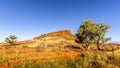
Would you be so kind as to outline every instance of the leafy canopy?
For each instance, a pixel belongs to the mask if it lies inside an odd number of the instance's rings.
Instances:
[[[17,37],[13,35],[11,35],[5,39],[5,42],[10,43],[10,45],[15,45],[13,44],[17,41]]]
[[[77,31],[77,35],[76,33],[77,39],[75,40],[79,43],[83,43],[86,44],[86,48],[87,47],[92,43],[98,44],[102,42],[100,41],[107,40],[108,40],[108,38],[106,39],[104,36],[107,31],[110,27],[109,25],[106,25],[102,23],[98,24],[94,22],[91,20],[87,20],[83,21],[83,22],[80,26]]]

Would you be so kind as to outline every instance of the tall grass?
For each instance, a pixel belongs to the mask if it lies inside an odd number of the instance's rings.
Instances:
[[[60,60],[56,59],[52,60],[46,60],[39,62],[34,62],[30,60],[30,59],[25,62],[23,63],[25,64],[16,64],[10,67],[13,68],[120,68],[120,57],[116,57],[115,55],[111,55],[111,56],[107,54],[108,53],[104,51],[102,52],[96,52],[98,51],[94,52],[88,51],[86,53],[82,54],[77,58],[66,59]]]

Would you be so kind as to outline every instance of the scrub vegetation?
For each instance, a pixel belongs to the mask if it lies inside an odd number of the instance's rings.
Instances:
[[[106,32],[107,32],[110,27],[110,26],[103,23],[98,24],[94,22],[91,20],[84,20],[78,29],[76,34],[74,35],[69,31],[71,30],[63,30],[55,32],[47,33],[48,34],[43,34],[40,36],[36,37],[31,40],[19,41],[17,41],[17,37],[13,35],[11,35],[5,39],[5,43],[0,43],[0,68],[120,68],[120,44],[110,43],[107,42],[111,40],[111,37],[105,37]]]

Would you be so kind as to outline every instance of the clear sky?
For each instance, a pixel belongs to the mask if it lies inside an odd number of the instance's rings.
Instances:
[[[74,35],[76,32],[76,31],[82,22],[83,20],[90,19],[97,23],[105,22],[103,23],[108,24],[111,26],[111,27],[109,31],[107,32],[106,36],[111,36],[113,41],[120,41],[120,19],[120,0],[0,0],[0,42],[3,42],[6,37],[10,35],[16,35],[18,38],[18,40],[24,40],[31,39],[36,36],[38,36],[42,34],[50,32],[55,31],[66,29],[67,29],[71,30]]]

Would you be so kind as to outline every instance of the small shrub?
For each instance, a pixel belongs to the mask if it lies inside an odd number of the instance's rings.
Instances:
[[[17,40],[17,37],[13,35],[11,35],[5,39],[5,42],[9,43],[11,47],[12,46],[13,46]]]

